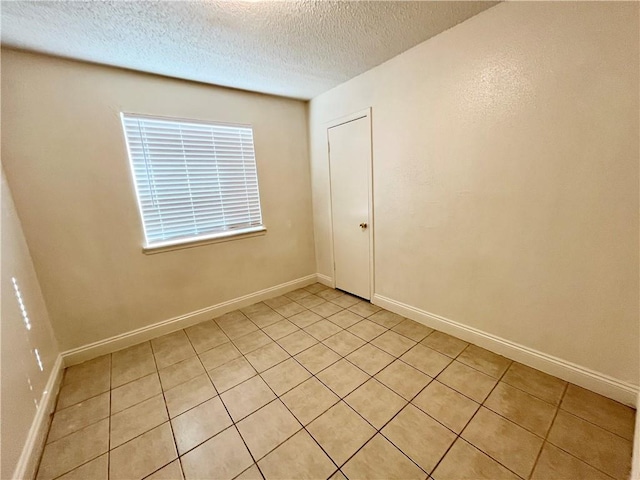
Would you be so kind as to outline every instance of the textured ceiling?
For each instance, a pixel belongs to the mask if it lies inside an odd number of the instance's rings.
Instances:
[[[365,71],[492,6],[496,2],[308,1],[132,1],[1,1],[2,26],[1,37],[3,45],[190,80],[303,99],[311,98]]]

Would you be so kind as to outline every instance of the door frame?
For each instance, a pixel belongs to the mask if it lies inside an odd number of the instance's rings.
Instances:
[[[332,286],[336,288],[336,275],[334,245],[332,198],[331,171],[331,165],[329,141],[329,129],[366,117],[369,134],[370,146],[370,158],[368,164],[368,204],[369,212],[368,227],[370,232],[369,239],[369,270],[370,274],[369,283],[369,302],[373,300],[375,289],[375,228],[373,189],[373,151],[372,128],[372,107],[361,110],[335,119],[325,123],[325,127],[327,150],[328,178],[329,186],[328,206],[329,214],[329,232],[331,237],[330,248],[330,254],[332,265]]]

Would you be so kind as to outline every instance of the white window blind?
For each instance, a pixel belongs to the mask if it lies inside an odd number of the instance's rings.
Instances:
[[[252,127],[248,125],[229,125],[128,114],[122,113],[122,119],[148,248],[228,235],[263,230],[253,139]]]

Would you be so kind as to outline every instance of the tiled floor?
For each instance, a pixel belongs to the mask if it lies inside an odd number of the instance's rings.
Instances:
[[[635,411],[630,408],[384,310],[340,292],[315,284],[145,343],[67,369],[38,474],[38,479],[232,479],[301,479],[305,478],[362,479],[623,479],[629,472]]]

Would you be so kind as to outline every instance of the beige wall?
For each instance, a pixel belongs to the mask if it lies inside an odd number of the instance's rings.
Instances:
[[[319,273],[331,276],[328,166],[325,122],[372,106],[373,131],[376,293],[621,380],[638,384],[638,185],[639,131],[638,4],[606,2],[512,3],[496,6],[312,100],[310,107],[310,131],[316,252]]]
[[[190,312],[310,274],[315,273],[307,135],[307,110],[304,102],[242,92],[8,50],[2,52],[2,157],[61,349],[66,350]],[[268,230],[267,235],[151,255],[142,254],[143,235],[119,115],[121,111],[238,123],[253,123],[264,224]]]
[[[40,401],[58,354],[58,346],[51,327],[48,314],[11,194],[3,170],[1,188],[2,227],[1,238],[1,255],[2,259],[1,280],[1,378],[0,382],[2,399],[0,415],[2,419],[0,478],[12,478],[33,421],[39,408],[44,408]],[[13,284],[12,278],[16,280],[31,327],[27,330]],[[34,352],[37,348],[42,364],[41,371]]]

